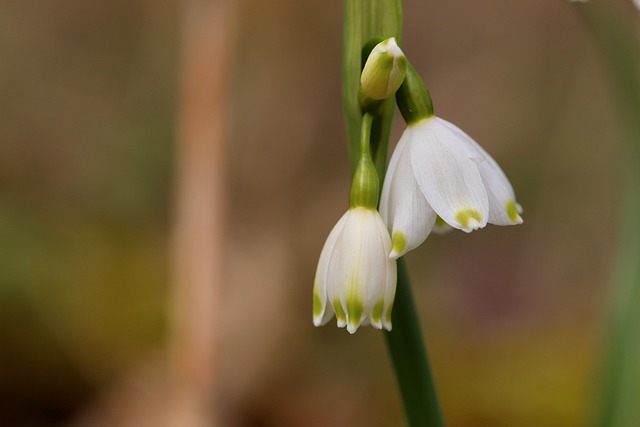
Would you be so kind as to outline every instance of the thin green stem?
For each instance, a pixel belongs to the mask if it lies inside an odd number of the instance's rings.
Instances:
[[[403,257],[398,262],[398,283],[392,318],[393,330],[385,334],[387,346],[392,360],[404,405],[409,427],[441,427],[445,425],[425,347],[422,341],[422,334],[418,317],[414,303],[406,266]]]
[[[604,357],[601,383],[598,395],[597,412],[593,423],[593,427],[636,427],[640,418],[640,407],[637,403],[640,392],[640,270],[638,262],[640,258],[640,229],[638,221],[640,214],[640,116],[640,47],[632,30],[634,24],[614,3],[596,3],[582,6],[580,10],[595,39],[610,73],[619,111],[625,144],[622,148],[630,162],[623,166],[626,173],[626,189],[622,206],[622,217],[620,223],[618,256],[616,261],[614,297],[606,350]]]
[[[361,158],[371,158],[370,141],[371,131],[373,119],[372,115],[368,113],[365,113],[362,118],[361,132],[360,145],[360,152]]]

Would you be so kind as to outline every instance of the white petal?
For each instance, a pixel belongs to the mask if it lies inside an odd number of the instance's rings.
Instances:
[[[336,248],[331,255],[327,277],[327,283],[328,297],[333,306],[339,321],[339,326],[345,324],[350,333],[354,333],[373,308],[376,302],[381,299],[384,293],[384,282],[385,278],[384,263],[387,257],[379,236],[379,223],[383,227],[382,230],[386,231],[377,211],[361,208],[352,208],[341,237],[336,243]],[[341,321],[341,315],[340,310],[344,313],[344,321]]]
[[[375,279],[381,281],[381,287],[378,294],[371,294],[371,308],[368,312],[367,322],[378,329],[384,328],[384,314],[387,292],[387,279],[388,275],[395,265],[395,260],[391,260],[387,255],[391,250],[391,240],[386,227],[380,215],[375,215],[375,219],[377,231],[377,243],[380,247],[380,257],[372,261],[377,262],[382,266],[382,273],[380,277]],[[393,300],[393,295],[390,296]]]
[[[391,311],[395,296],[397,281],[397,265],[395,260],[385,256],[385,262],[384,301],[381,316],[382,327],[388,331],[391,331],[392,327],[391,320]],[[392,248],[392,242],[385,228],[382,228],[380,234],[380,238],[383,245],[383,250],[386,255]],[[383,227],[382,218],[378,218]]]
[[[338,327],[346,327],[346,317],[344,305],[342,297],[342,290],[345,279],[340,279],[341,272],[337,271],[341,264],[345,253],[344,246],[344,239],[345,229],[348,228],[350,222],[349,220],[352,214],[352,210],[348,210],[343,217],[344,223],[338,238],[335,242],[333,250],[329,254],[327,265],[325,280],[327,304],[331,306],[336,316]]]
[[[489,217],[489,222],[498,225],[508,225],[521,224],[523,221],[520,215],[522,209],[515,201],[515,196],[512,187],[502,172],[491,167],[488,161],[478,161],[478,166],[489,197],[490,210]]]
[[[397,187],[404,185],[398,175],[399,161],[405,158],[402,153],[410,151],[406,149],[409,138],[403,134],[398,143],[393,153],[387,169],[380,198],[379,209],[381,215],[384,222],[391,231],[393,221],[393,217],[395,213],[395,204],[392,199],[395,193]],[[405,159],[405,164],[399,166],[404,169],[410,168],[410,164],[407,165]]]
[[[468,232],[485,226],[488,220],[489,208],[488,197],[478,168],[472,158],[475,153],[467,142],[468,136],[451,131],[440,118],[431,117],[408,127],[406,132],[411,132],[410,148],[413,171],[418,184],[428,203],[442,219],[453,227]]]
[[[461,138],[466,137],[466,140],[475,152],[474,161],[476,162],[486,189],[489,201],[489,215],[488,222],[498,225],[509,225],[522,223],[522,219],[519,215],[521,208],[516,202],[514,191],[508,179],[498,164],[478,143],[467,135],[460,129],[452,123],[442,120],[443,123],[453,132],[458,134]]]
[[[315,326],[325,325],[330,320],[334,313],[330,306],[327,305],[327,273],[329,266],[329,262],[337,241],[340,237],[346,223],[349,212],[346,212],[336,224],[330,233],[323,247],[319,260],[314,281],[314,288],[313,293],[314,297],[314,307],[313,322]],[[320,311],[317,307],[318,303],[321,307]]]
[[[386,272],[389,266],[393,261],[389,260],[388,255],[391,245],[391,241],[387,229],[378,212],[374,210],[367,211],[367,231],[362,241],[364,261],[361,265],[363,270],[361,272],[363,279],[363,288],[361,293],[364,304],[364,318],[370,318],[375,306],[384,299],[385,294]],[[376,326],[381,326],[378,321]]]
[[[413,173],[411,163],[410,132],[405,131],[393,153],[388,172],[383,185],[381,213],[391,231],[393,247],[389,256],[395,259],[412,250],[424,242],[434,226],[436,214],[428,204],[418,185]]]
[[[388,257],[396,259],[419,246],[425,241],[435,225],[436,215],[435,211],[430,207],[414,179],[411,179],[412,186],[397,190],[397,205],[396,214],[394,218],[392,232],[392,250]]]

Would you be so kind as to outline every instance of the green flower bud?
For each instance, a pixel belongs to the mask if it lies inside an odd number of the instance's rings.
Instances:
[[[397,44],[395,38],[392,37],[377,44],[373,49],[368,57],[361,75],[361,92],[364,97],[374,101],[386,99],[396,92],[404,80],[407,66],[407,61],[402,51]]]

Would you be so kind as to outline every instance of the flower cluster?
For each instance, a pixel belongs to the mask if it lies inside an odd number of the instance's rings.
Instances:
[[[313,303],[313,321],[316,326],[323,325],[335,315],[339,327],[345,327],[353,334],[361,324],[370,324],[379,329],[391,330],[391,313],[396,287],[396,259],[422,244],[432,231],[453,228],[468,232],[484,227],[487,223],[509,225],[522,223],[521,208],[517,202],[511,184],[493,158],[467,134],[451,123],[434,115],[431,98],[424,84],[392,38],[377,45],[368,57],[361,78],[361,107],[363,111],[363,122],[361,134],[361,154],[351,187],[350,208],[333,228],[322,250],[314,282]],[[369,139],[373,117],[370,112],[379,106],[379,101],[394,94],[399,108],[407,126],[391,158],[378,204],[379,182],[371,157]]]

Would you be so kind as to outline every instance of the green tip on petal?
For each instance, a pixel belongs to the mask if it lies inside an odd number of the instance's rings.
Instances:
[[[317,317],[321,315],[324,307],[321,299],[319,295],[315,292],[313,294],[313,317]]]
[[[382,314],[384,306],[384,300],[382,300],[377,303],[376,304],[373,309],[371,315],[372,323],[376,324],[380,324],[382,320]]]
[[[352,324],[358,325],[364,311],[364,305],[360,298],[351,297],[346,300],[346,306],[348,315],[349,323]]]
[[[389,305],[389,306],[385,314],[385,329],[388,329],[386,330],[391,331],[391,327],[392,323],[391,319],[392,315],[393,300]]]
[[[455,216],[456,221],[462,226],[464,230],[472,230],[478,228],[482,220],[482,216],[478,210],[472,209],[462,209],[457,212]]]
[[[514,200],[508,200],[506,204],[506,211],[509,218],[512,222],[516,223],[520,223],[522,222],[522,218],[520,217],[518,207]]]
[[[346,320],[347,320],[346,314],[343,309],[341,302],[339,299],[335,299],[332,304],[338,323],[343,325],[346,324]]]
[[[402,254],[403,254],[406,247],[407,242],[406,237],[403,232],[398,231],[394,231],[392,239],[392,251],[390,255],[391,258],[396,258]]]
[[[436,220],[435,223],[436,227],[441,227],[439,228],[447,227],[448,224],[439,216],[436,216]]]

